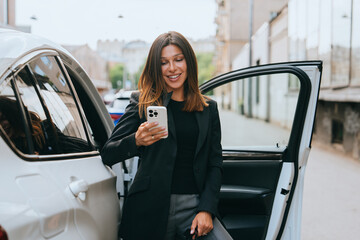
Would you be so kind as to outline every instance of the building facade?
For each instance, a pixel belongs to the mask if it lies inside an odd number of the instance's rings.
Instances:
[[[292,77],[288,74],[279,74],[274,76],[262,76],[255,78],[245,79],[241,85],[237,83],[233,83],[231,87],[231,110],[234,111],[238,110],[240,114],[244,114],[248,117],[260,119],[282,127],[287,129],[291,129],[294,112],[291,109],[295,109],[297,96],[299,89],[299,85],[289,86],[289,78]],[[254,66],[272,63],[288,61],[288,41],[288,10],[286,5],[271,21],[265,22],[251,38],[253,48],[249,59],[250,52],[248,43],[244,45],[240,52],[232,62],[233,70],[247,67],[250,65]],[[276,106],[287,106],[282,109]],[[251,65],[249,62],[251,58]],[[297,79],[291,80],[296,81]]]
[[[189,38],[188,39],[195,53],[214,53],[215,51],[215,37],[208,37],[208,38],[193,40]]]
[[[323,60],[323,73],[314,133],[314,138],[317,142],[336,149],[349,155],[356,159],[360,159],[360,69],[356,66],[360,65],[360,0],[290,0],[286,6],[270,21],[265,22],[252,37],[253,48],[251,65],[289,61],[318,60]],[[243,103],[242,113],[249,116],[280,124],[285,127],[290,127],[287,123],[291,114],[281,109],[276,108],[277,98],[287,102],[289,109],[295,104],[292,100],[301,86],[290,78],[280,84],[269,79],[256,81],[249,89],[246,79],[244,86],[236,86],[230,87],[231,109],[238,110],[239,96]],[[247,67],[249,63],[249,45],[247,42],[232,61],[232,69]],[[262,105],[262,99],[266,99],[267,105]],[[242,91],[241,87],[245,88],[246,91]]]
[[[319,59],[323,60],[323,72],[320,95],[320,101],[318,106],[315,130],[315,138],[317,141],[337,149],[359,160],[360,150],[360,68],[358,67],[360,64],[360,0],[312,0],[314,1],[290,0],[289,5],[289,56],[291,60]]]
[[[0,27],[15,27],[15,0],[0,0]]]
[[[133,74],[138,71],[140,67],[144,64],[148,54],[150,48],[150,44],[146,43],[145,41],[139,40],[134,40],[136,41],[131,41],[126,44],[125,45],[123,49],[123,55],[125,59],[125,64],[129,74]]]
[[[108,68],[107,61],[102,58],[98,53],[94,51],[87,45],[79,45],[75,46],[62,46],[70,52],[81,65],[85,70],[90,77],[95,86],[101,95],[111,89],[111,85],[108,74]]]
[[[240,66],[245,67],[251,65],[249,53],[250,46],[248,45],[249,41],[250,32],[254,33],[261,27],[264,22],[268,22],[287,3],[287,0],[216,0],[217,4],[217,15],[215,20],[217,24],[216,37],[216,54],[215,58],[216,64],[216,70],[215,75],[217,75],[239,68],[239,65],[233,66],[234,61],[243,63]],[[225,96],[227,103],[223,106],[229,109],[234,108],[239,110],[243,115],[245,112],[245,108],[249,109],[248,113],[251,113],[252,108],[250,102],[246,103],[245,95],[244,91],[247,83],[246,81],[243,86],[239,86],[240,89],[234,90],[231,85],[227,85],[220,88],[214,93],[217,95]],[[241,60],[235,60],[239,54],[244,56]],[[244,95],[240,97],[234,95],[235,93]],[[249,50],[247,54],[244,48]]]
[[[121,63],[125,62],[123,54],[123,49],[125,45],[126,44],[124,40],[122,42],[116,39],[112,41],[108,40],[102,41],[104,40],[98,40],[96,50],[98,54],[109,62],[120,63]]]
[[[264,22],[268,22],[287,2],[287,0],[216,0],[217,4],[217,14],[216,21],[217,25],[216,40],[216,68],[217,74],[227,72],[233,69],[232,62],[245,44],[249,42],[250,22],[250,2],[253,2],[252,21],[252,29],[254,34],[259,29]]]
[[[128,42],[115,40],[111,41],[108,40],[104,41],[99,40],[97,43],[97,52],[107,61],[110,68],[117,64],[123,64],[125,67],[124,78],[125,88],[132,89],[136,88],[136,83],[138,79],[135,79],[136,74],[139,70],[139,69],[145,62],[148,52],[150,48],[150,45],[144,41],[138,40]]]

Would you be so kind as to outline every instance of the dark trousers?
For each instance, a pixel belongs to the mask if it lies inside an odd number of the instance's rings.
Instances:
[[[199,196],[196,194],[171,194],[170,208],[168,222],[167,230],[165,240],[183,240],[187,239],[186,236],[190,229],[192,222],[195,217],[197,213],[196,211],[199,203]],[[217,218],[213,218],[213,230],[206,235],[196,239],[207,240],[228,240],[232,239],[226,230]]]

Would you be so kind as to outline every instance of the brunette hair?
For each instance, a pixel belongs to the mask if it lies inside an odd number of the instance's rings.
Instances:
[[[171,30],[170,32],[162,34],[155,39],[149,51],[145,66],[139,80],[138,87],[140,91],[139,104],[139,113],[141,117],[145,112],[147,107],[151,105],[163,105],[162,95],[167,93],[166,88],[166,84],[162,76],[161,63],[161,53],[163,48],[170,45],[174,45],[180,48],[184,56],[187,66],[187,78],[184,83],[184,97],[185,102],[183,110],[188,112],[197,111],[202,111],[204,107],[208,105],[204,96],[200,92],[198,85],[198,73],[196,56],[190,44],[182,34]]]
[[[0,96],[0,126],[4,121],[8,121],[9,126],[2,126],[6,133],[20,151],[27,152],[27,142],[23,125],[21,118],[20,111],[16,101],[12,99],[2,96]],[[41,125],[41,120],[38,114],[32,111],[30,111],[24,106],[28,113],[31,123],[31,133],[34,143],[34,149],[37,153],[43,149],[45,142],[45,137]]]

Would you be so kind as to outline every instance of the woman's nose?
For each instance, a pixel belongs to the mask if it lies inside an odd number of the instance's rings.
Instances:
[[[174,72],[176,68],[174,62],[170,62],[169,65],[169,71],[173,72],[173,70]]]

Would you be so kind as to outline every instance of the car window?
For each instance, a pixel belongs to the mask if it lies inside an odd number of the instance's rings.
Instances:
[[[94,146],[99,152],[107,140],[109,136],[109,129],[106,128],[106,124],[103,124],[104,118],[103,113],[99,110],[97,106],[98,102],[91,97],[92,94],[97,94],[97,91],[94,89],[96,92],[92,92],[90,89],[88,93],[82,85],[84,81],[81,77],[78,72],[74,72],[74,69],[70,68],[69,66],[65,66],[73,85],[80,103],[82,107],[85,117],[84,116],[84,121],[91,135],[92,141]]]
[[[286,73],[281,74],[261,75],[256,77],[241,79],[227,83],[212,90],[208,95],[212,98],[217,101],[219,110],[222,129],[222,146],[227,147],[254,146],[287,146],[293,122],[299,94],[299,88],[300,84],[299,80],[295,75]]]
[[[92,146],[87,137],[82,121],[81,117],[74,99],[67,82],[61,70],[54,57],[49,57],[43,56],[30,62],[28,66],[21,70],[15,77],[16,85],[27,112],[31,115],[30,119],[40,123],[44,142],[41,147],[36,147],[36,153],[41,155],[48,154],[74,153],[92,151]],[[34,146],[39,145],[34,140]],[[30,127],[33,128],[33,122]]]
[[[17,149],[24,153],[31,154],[38,149],[34,150],[32,145],[29,145],[33,143],[28,139],[27,134],[30,135],[26,128],[27,124],[23,114],[19,103],[16,98],[16,96],[11,83],[11,77],[1,83],[0,88],[0,124],[8,138]]]
[[[50,113],[54,124],[66,135],[77,137],[86,140],[86,136],[77,107],[64,76],[58,66],[54,58],[42,57],[30,63],[29,65],[37,81],[37,85],[39,86],[41,94]]]

